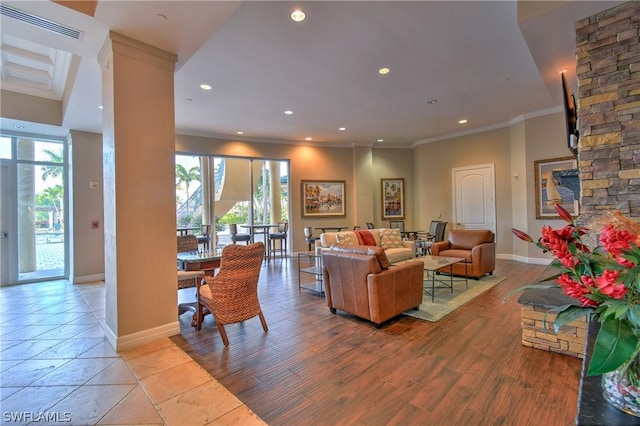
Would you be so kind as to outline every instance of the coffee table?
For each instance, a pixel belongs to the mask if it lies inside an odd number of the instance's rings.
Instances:
[[[402,264],[410,262],[421,261],[424,265],[423,269],[427,272],[425,281],[431,280],[431,293],[424,289],[425,294],[430,294],[432,298],[432,303],[434,300],[434,294],[436,288],[450,288],[453,294],[453,282],[452,265],[460,262],[464,262],[463,258],[462,258],[426,255],[421,257],[403,261],[396,263],[397,264]],[[448,273],[444,269],[448,267],[449,269],[449,282],[435,277],[438,272]],[[468,284],[465,263],[465,284]],[[444,285],[443,286],[437,287],[435,285],[436,281]]]

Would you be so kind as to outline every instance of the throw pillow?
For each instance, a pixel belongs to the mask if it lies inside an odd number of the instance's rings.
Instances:
[[[390,267],[390,263],[383,248],[370,246],[362,245],[355,245],[351,246],[343,245],[332,245],[331,250],[335,251],[344,252],[367,255],[371,256],[375,256],[381,269],[387,269]]]
[[[355,243],[353,242],[350,234],[345,232],[338,232],[336,235],[336,242],[340,244],[354,245]]]
[[[381,247],[386,248],[399,248],[403,247],[403,240],[399,229],[385,229],[380,229],[381,241]]]
[[[359,245],[375,246],[377,245],[375,239],[373,235],[370,231],[366,230],[356,230],[355,233],[358,239]]]

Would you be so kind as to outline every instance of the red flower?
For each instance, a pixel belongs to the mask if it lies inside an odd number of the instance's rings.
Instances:
[[[575,281],[567,274],[563,274],[555,280],[561,287],[566,295],[580,301],[583,307],[594,307],[598,305],[594,300],[589,299],[586,295],[591,294],[591,290],[586,286],[581,283]],[[590,277],[583,277],[586,285],[590,280],[592,284],[593,282]]]
[[[625,230],[616,230],[612,225],[608,225],[603,228],[600,237],[600,242],[605,250],[615,257],[621,254],[621,252],[631,248],[630,244],[636,240],[637,236]]]
[[[527,234],[514,228],[511,229],[511,230],[517,237],[526,242],[533,242],[533,239]]]
[[[550,226],[542,227],[542,236],[539,242],[558,259],[565,268],[572,268],[579,263],[579,260],[573,256],[569,250],[568,243],[574,241],[575,239],[572,234],[575,228],[568,226],[558,231],[553,230]]]
[[[622,284],[616,284],[616,280],[618,279],[619,273],[618,271],[605,270],[602,275],[596,278],[595,281],[601,293],[610,297],[614,299],[622,299],[627,291],[626,287]]]
[[[568,223],[572,225],[574,224],[573,218],[571,216],[565,209],[558,204],[554,204],[557,212],[560,217]]]

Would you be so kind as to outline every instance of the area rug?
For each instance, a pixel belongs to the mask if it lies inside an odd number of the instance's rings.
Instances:
[[[436,285],[434,302],[431,301],[431,295],[425,292],[423,296],[423,301],[418,310],[408,310],[403,314],[432,322],[436,322],[463,305],[506,279],[506,277],[500,277],[487,275],[478,280],[469,279],[467,288],[464,279],[453,278],[453,294],[449,288],[438,288],[438,282]],[[425,290],[431,293],[431,280],[424,282]],[[449,277],[442,276],[440,277],[448,282]]]

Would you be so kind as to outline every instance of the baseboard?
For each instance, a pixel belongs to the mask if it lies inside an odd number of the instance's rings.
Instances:
[[[506,260],[510,260],[528,264],[547,265],[551,263],[552,259],[540,258],[532,258],[511,254],[497,254],[495,259]]]
[[[105,335],[111,346],[115,348],[116,352],[127,350],[143,344],[149,343],[164,338],[180,334],[180,324],[178,320],[161,326],[127,335],[118,337],[110,328],[103,325]]]
[[[74,284],[79,284],[92,282],[99,281],[104,281],[105,277],[104,273],[100,274],[98,274],[82,276],[74,276],[73,281]]]

